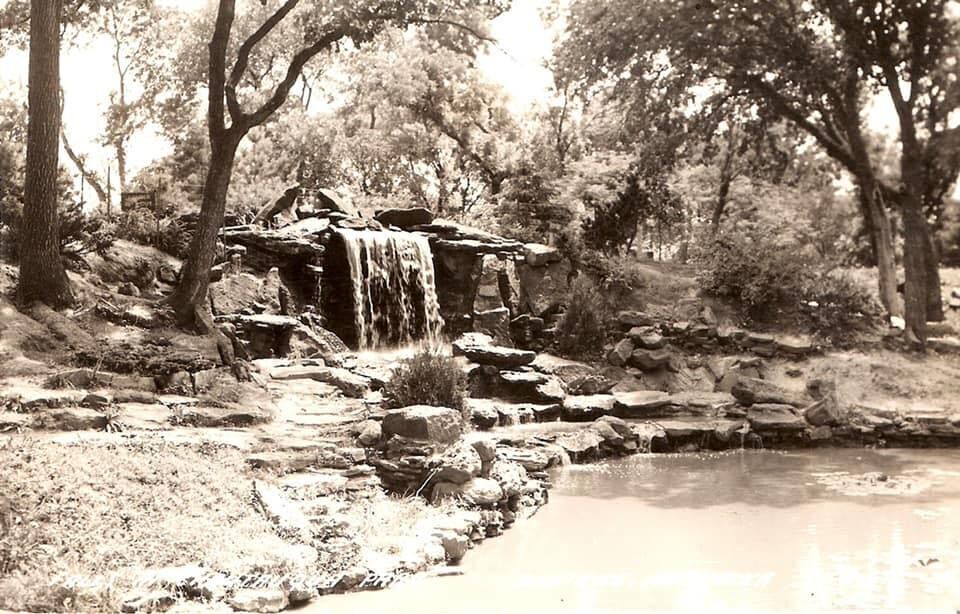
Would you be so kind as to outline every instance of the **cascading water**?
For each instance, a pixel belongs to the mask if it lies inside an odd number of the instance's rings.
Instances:
[[[349,265],[353,299],[353,312],[359,349],[373,349],[384,346],[404,344],[419,340],[438,341],[443,324],[436,291],[433,258],[428,240],[422,236],[406,232],[339,229],[338,233],[343,240]]]

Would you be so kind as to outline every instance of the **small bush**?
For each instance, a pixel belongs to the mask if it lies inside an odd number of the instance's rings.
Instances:
[[[751,319],[758,320],[768,318],[784,308],[796,308],[803,295],[809,275],[809,264],[794,251],[774,242],[748,238],[744,236],[723,236],[714,243],[713,249],[705,252],[700,274],[701,285],[706,293],[715,296],[734,300],[742,306]]]
[[[466,377],[454,358],[429,350],[417,353],[413,358],[402,361],[383,391],[386,407],[397,408],[420,404],[445,407],[463,411],[466,386]]]
[[[558,323],[556,341],[558,350],[561,355],[578,358],[595,356],[603,352],[606,335],[606,318],[609,308],[601,290],[587,276],[581,275],[572,282],[566,310]]]
[[[68,261],[78,263],[86,253],[103,253],[115,242],[115,230],[105,217],[95,214],[87,215],[78,206],[61,204],[58,211],[59,225],[60,253]],[[22,204],[18,202],[5,201],[0,204],[0,251],[3,257],[13,261],[18,260],[21,240],[21,228],[23,221],[23,211]]]
[[[704,291],[711,295],[734,300],[744,308],[748,317],[753,320],[764,320],[781,313],[802,314],[800,321],[806,321],[812,331],[835,343],[841,343],[864,326],[872,324],[880,315],[881,309],[872,296],[850,276],[830,272],[826,267],[796,248],[758,239],[725,236],[716,241],[715,249],[704,256],[700,276]]]
[[[814,276],[807,280],[805,291],[805,312],[809,317],[812,329],[821,336],[835,343],[841,344],[855,332],[863,327],[876,323],[882,315],[882,308],[869,292],[848,274],[833,273]]]

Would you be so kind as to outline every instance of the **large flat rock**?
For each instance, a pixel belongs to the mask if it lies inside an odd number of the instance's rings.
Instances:
[[[546,353],[539,353],[531,364],[532,368],[542,373],[555,375],[568,385],[577,380],[586,377],[592,376],[598,373],[597,369],[591,366],[581,362],[565,359]]]
[[[354,398],[363,398],[370,389],[370,380],[343,368],[320,366],[287,366],[274,368],[269,371],[271,378],[279,381],[302,379],[310,379],[331,385],[339,389],[346,396]]]
[[[675,419],[658,420],[654,422],[664,430],[668,438],[673,440],[693,438],[697,436],[706,436],[718,433],[726,433],[743,427],[744,422],[736,420],[689,418],[673,418]]]
[[[786,404],[763,403],[753,405],[748,409],[747,418],[755,431],[799,431],[807,428],[808,424],[797,412],[793,406]]]
[[[442,443],[451,443],[459,438],[463,429],[461,413],[450,408],[426,406],[421,405],[388,411],[382,422],[382,429],[384,437],[389,437],[393,435]]]
[[[467,346],[463,348],[463,354],[470,360],[479,364],[495,366],[504,369],[509,369],[527,365],[533,362],[536,357],[535,353],[531,351],[492,345],[478,346]]]
[[[614,415],[627,419],[641,419],[656,416],[658,411],[670,404],[670,396],[666,392],[645,390],[641,391],[614,394],[615,402]]]
[[[603,416],[607,416],[613,413],[616,402],[614,395],[600,395],[572,395],[564,398],[562,413],[563,420],[573,422],[590,422]]]
[[[789,390],[771,382],[757,378],[739,376],[731,391],[734,397],[741,403],[745,405],[762,404],[780,404],[791,405],[795,407],[802,407],[809,404],[809,400],[802,393]]]

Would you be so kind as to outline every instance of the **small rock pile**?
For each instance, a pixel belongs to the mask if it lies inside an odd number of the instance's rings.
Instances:
[[[678,370],[679,366],[671,349],[675,347],[698,351],[748,352],[764,358],[779,356],[796,359],[811,355],[819,350],[809,339],[795,336],[777,336],[752,332],[743,329],[719,327],[710,309],[705,307],[697,321],[656,321],[643,312],[621,311],[617,318],[624,336],[607,352],[608,363],[617,367],[632,366],[649,372],[664,368]]]
[[[542,481],[531,478],[523,465],[500,454],[495,440],[487,437],[462,438],[465,426],[462,414],[454,409],[429,406],[413,406],[387,412],[380,425],[380,436],[375,439],[375,427],[364,427],[364,444],[373,447],[371,462],[376,468],[384,486],[394,492],[423,494],[435,502],[451,498],[481,512],[481,525],[486,537],[495,536],[515,521],[519,514],[530,515],[546,501],[546,487]]]

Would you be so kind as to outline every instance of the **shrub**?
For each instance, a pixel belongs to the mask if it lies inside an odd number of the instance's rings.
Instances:
[[[561,355],[578,358],[595,356],[603,352],[606,335],[606,318],[609,308],[601,290],[595,283],[584,275],[580,275],[572,283],[566,310],[558,323],[556,337],[557,349]]]
[[[113,243],[115,239],[114,229],[103,216],[84,214],[78,206],[61,204],[58,211],[59,223],[60,253],[67,260],[77,262],[86,254],[94,252],[103,254]],[[18,260],[21,237],[20,231],[23,219],[23,208],[21,202],[4,201],[0,203],[0,231],[2,235],[0,242],[3,257],[14,261]]]
[[[805,312],[810,319],[811,327],[814,331],[832,342],[841,344],[860,328],[874,324],[882,317],[882,308],[871,294],[846,272],[812,276],[807,280],[804,292]]]
[[[391,379],[385,387],[383,393],[386,406],[390,408],[396,408],[419,404],[446,407],[463,411],[467,377],[454,359],[431,350],[425,350],[402,362],[394,371]]]
[[[784,308],[797,306],[803,295],[809,274],[809,265],[806,260],[798,255],[796,250],[784,247],[774,242],[751,238],[741,235],[725,235],[716,240],[712,250],[705,250],[700,273],[700,282],[705,292],[714,296],[734,300],[742,306],[750,318],[756,320],[767,318]]]
[[[880,315],[881,309],[869,292],[848,275],[833,273],[797,248],[759,239],[751,239],[741,236],[738,241],[728,235],[717,240],[713,251],[704,255],[700,278],[704,291],[709,294],[734,300],[744,308],[748,317],[754,320],[766,319],[781,312],[800,313],[814,332],[835,343],[843,342],[863,326],[872,324]]]

